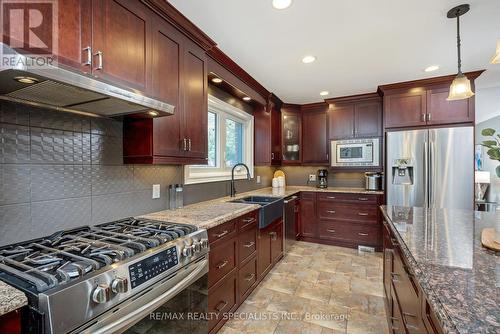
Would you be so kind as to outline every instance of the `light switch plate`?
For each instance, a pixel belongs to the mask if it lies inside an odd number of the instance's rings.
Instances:
[[[316,175],[314,174],[310,174],[309,177],[309,181],[313,182],[316,181]]]
[[[156,199],[160,198],[160,184],[154,184],[153,186],[152,195],[152,199]]]
[[[261,183],[261,178],[258,174],[256,177],[256,183],[259,184]]]

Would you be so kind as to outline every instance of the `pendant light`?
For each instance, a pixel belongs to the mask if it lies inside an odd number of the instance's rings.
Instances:
[[[473,96],[475,92],[472,92],[470,80],[462,73],[461,68],[461,51],[460,28],[460,21],[459,17],[463,15],[469,11],[470,7],[467,3],[453,8],[448,11],[447,16],[449,18],[457,18],[457,44],[458,72],[450,87],[449,94],[447,99],[448,101],[465,99]]]
[[[496,53],[495,54],[491,60],[491,63],[494,64],[500,64],[500,37],[497,41]]]

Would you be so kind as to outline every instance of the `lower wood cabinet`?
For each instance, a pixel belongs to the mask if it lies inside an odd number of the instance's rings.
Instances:
[[[209,332],[212,334],[217,332],[227,320],[222,313],[235,311],[271,269],[283,256],[283,220],[279,219],[264,229],[259,229],[258,210],[257,210],[208,230],[210,247],[208,279],[209,283],[208,300],[208,312],[212,312],[209,322]]]
[[[408,266],[407,261],[396,239],[386,222],[384,223],[383,234],[383,255],[384,259],[383,274],[386,310],[389,327],[391,333],[442,334],[443,332],[419,285],[415,280],[413,275]]]
[[[378,208],[382,200],[381,195],[370,194],[337,193],[321,192],[301,192],[300,209],[301,215],[300,219],[301,231],[300,239],[312,242],[324,243],[347,247],[351,247],[355,248],[360,245],[373,247],[379,252],[382,248],[382,232],[381,215]]]

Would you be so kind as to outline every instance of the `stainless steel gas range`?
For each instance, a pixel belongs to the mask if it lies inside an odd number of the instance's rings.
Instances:
[[[166,329],[179,333],[207,333],[207,321],[193,316],[187,319],[186,313],[207,314],[208,236],[206,230],[194,226],[142,219],[129,218],[120,221],[55,233],[51,236],[0,248],[0,279],[13,286],[26,292],[30,305],[23,312],[23,333],[117,333],[126,332],[135,333],[162,332]]]

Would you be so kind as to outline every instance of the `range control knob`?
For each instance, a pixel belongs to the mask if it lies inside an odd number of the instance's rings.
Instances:
[[[92,300],[96,303],[100,304],[108,302],[110,300],[110,296],[111,290],[108,285],[104,284],[100,284],[93,290],[92,295]]]
[[[209,245],[208,239],[201,239],[200,241],[202,249],[206,249],[210,246]]]
[[[124,293],[128,291],[128,279],[126,278],[117,277],[112,281],[111,286],[111,288],[113,292],[113,293],[117,294],[120,293]]]
[[[201,252],[202,246],[201,247],[201,242],[197,241],[194,241],[193,246],[192,246],[194,249],[194,253],[198,253]]]
[[[193,256],[193,250],[192,246],[185,246],[182,251],[182,255],[186,257],[190,257]]]

